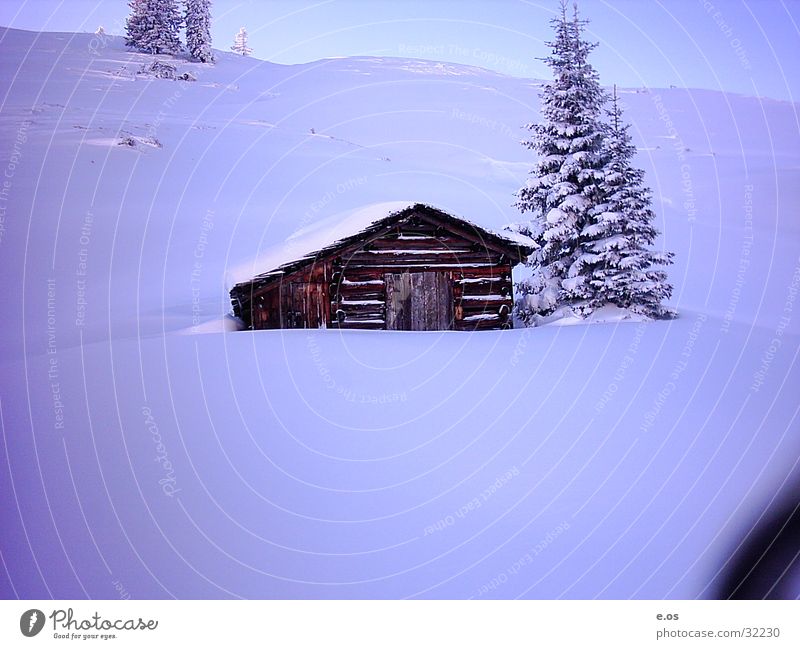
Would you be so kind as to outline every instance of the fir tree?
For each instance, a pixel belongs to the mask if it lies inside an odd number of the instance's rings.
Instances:
[[[552,68],[554,79],[543,87],[541,94],[542,123],[526,125],[534,134],[522,144],[538,153],[539,158],[527,182],[517,193],[516,205],[521,212],[532,212],[532,220],[518,229],[530,235],[535,241],[535,249],[528,261],[534,272],[532,279],[520,283],[516,313],[525,322],[530,325],[537,315],[546,315],[562,305],[568,305],[581,314],[589,313],[593,300],[593,286],[587,283],[582,268],[593,256],[582,233],[591,220],[592,211],[601,199],[599,182],[602,178],[604,127],[600,118],[605,98],[597,73],[588,61],[588,56],[597,45],[584,40],[585,21],[579,18],[576,5],[572,18],[568,16],[566,0],[562,0],[560,13],[552,22],[556,38],[550,43],[551,55],[544,60]]]
[[[600,185],[603,201],[593,211],[592,222],[583,229],[583,237],[592,241],[587,245],[593,257],[584,270],[593,293],[592,303],[596,306],[608,303],[653,318],[675,317],[673,311],[662,306],[661,302],[671,296],[672,289],[663,270],[654,270],[653,266],[670,264],[674,254],[654,251],[650,248],[659,233],[652,223],[656,216],[651,208],[651,192],[644,184],[644,172],[631,165],[636,152],[619,104],[615,86],[611,105],[607,113],[609,120],[604,144],[606,163]]]
[[[125,42],[126,46],[138,48],[144,34],[148,9],[148,0],[130,0],[129,5],[130,9],[130,13],[126,21],[126,33]]]
[[[186,26],[186,42],[189,55],[196,60],[205,63],[213,62],[214,58],[211,46],[211,37],[210,33],[211,23],[211,0],[186,0],[185,22]]]
[[[231,50],[243,56],[249,56],[253,50],[247,45],[248,37],[247,30],[243,27],[241,27],[235,38],[234,44],[231,46]]]
[[[167,53],[175,54],[181,51],[179,32],[182,23],[182,19],[177,5],[176,0],[132,0],[129,4],[131,11],[126,23],[126,45],[142,51],[154,54]]]

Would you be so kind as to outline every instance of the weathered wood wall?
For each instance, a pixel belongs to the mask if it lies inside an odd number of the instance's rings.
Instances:
[[[292,281],[281,283],[281,319],[282,327],[287,329],[298,328],[302,329],[326,327],[328,321],[327,310],[327,291],[324,283],[316,282],[300,282]]]

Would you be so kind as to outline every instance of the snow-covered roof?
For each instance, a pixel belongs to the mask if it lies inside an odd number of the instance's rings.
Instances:
[[[532,241],[523,235],[515,232],[504,231],[499,233],[447,212],[435,206],[414,201],[394,201],[374,203],[344,212],[338,213],[297,230],[283,242],[268,249],[254,260],[231,271],[229,275],[234,284],[252,280],[254,275],[259,278],[265,278],[282,273],[287,266],[292,266],[305,260],[311,261],[321,252],[334,248],[363,233],[383,221],[388,221],[404,212],[416,209],[429,209],[465,223],[482,234],[511,246],[522,247],[531,247]]]

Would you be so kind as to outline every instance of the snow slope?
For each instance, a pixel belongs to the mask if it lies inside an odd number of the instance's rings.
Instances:
[[[628,90],[622,94],[655,198],[663,246],[678,253],[671,273],[680,319],[466,334],[310,331],[232,332],[220,322],[229,311],[227,274],[333,214],[384,201],[427,201],[496,231],[518,217],[509,203],[531,165],[519,125],[537,118],[537,82],[451,64],[360,56],[287,67],[221,53],[214,67],[178,62],[197,82],[149,79],[135,72],[152,57],[126,52],[118,38],[2,30],[0,34],[0,167],[0,268],[5,306],[0,311],[0,406],[2,509],[0,592],[4,597],[114,598],[122,589],[135,598],[271,597],[712,598],[720,569],[797,467],[798,335],[800,131],[796,103],[695,90]]]

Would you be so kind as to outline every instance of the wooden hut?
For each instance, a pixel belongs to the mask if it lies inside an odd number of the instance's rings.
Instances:
[[[300,231],[266,258],[267,271],[232,287],[231,296],[235,315],[250,329],[317,328],[415,330],[466,330],[510,328],[513,301],[512,268],[530,255],[530,248],[513,236],[494,233],[428,205],[390,203],[365,208],[329,224]]]

